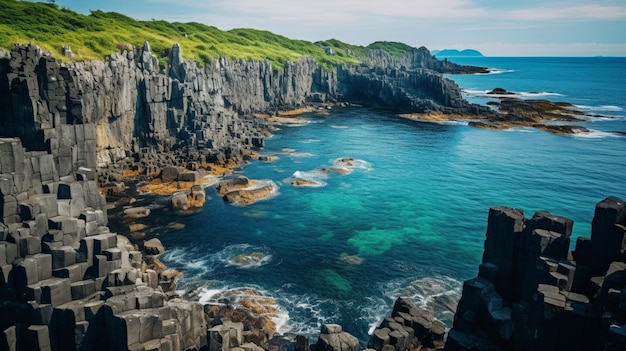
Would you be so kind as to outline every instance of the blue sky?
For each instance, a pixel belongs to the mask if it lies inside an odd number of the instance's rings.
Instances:
[[[414,46],[425,46],[431,50],[449,48],[475,48],[490,56],[626,56],[626,0],[603,0],[589,1],[567,0],[533,0],[517,1],[495,0],[381,0],[375,1],[359,0],[170,0],[56,0],[57,5],[87,14],[91,8],[119,12],[140,20],[161,19],[184,22],[194,21],[216,26],[223,30],[235,28],[253,28],[267,30],[292,38],[313,41],[335,38],[352,44],[365,45],[378,40],[399,41]]]

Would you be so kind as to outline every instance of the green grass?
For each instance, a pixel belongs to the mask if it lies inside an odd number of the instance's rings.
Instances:
[[[341,63],[359,64],[365,56],[365,47],[352,45],[333,39],[316,43],[300,40],[294,40],[266,31],[251,29],[235,29],[228,31],[222,31],[215,27],[193,22],[187,23],[169,22],[160,20],[140,21],[115,12],[92,11],[90,15],[84,15],[46,3],[9,0],[0,0],[0,47],[9,51],[15,43],[34,43],[51,53],[60,60],[68,60],[62,54],[62,47],[68,44],[76,55],[75,59],[82,60],[101,59],[130,45],[141,48],[145,40],[149,42],[153,53],[159,58],[161,65],[165,67],[170,49],[174,43],[179,43],[182,49],[184,59],[198,62],[204,64],[217,57],[252,59],[265,59],[271,61],[274,69],[280,70],[287,61],[295,61],[304,56],[311,56],[324,67],[333,67]],[[367,47],[385,49],[394,56],[400,56],[405,52],[414,48],[404,44],[392,42],[376,42]],[[334,55],[327,55],[323,49],[324,45],[333,48]]]

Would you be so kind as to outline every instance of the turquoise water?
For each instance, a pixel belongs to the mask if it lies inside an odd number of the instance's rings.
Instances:
[[[584,124],[595,132],[580,136],[559,136],[535,130],[492,131],[472,128],[462,123],[439,124],[410,121],[372,110],[335,108],[329,115],[308,114],[306,126],[282,126],[266,144],[262,154],[280,156],[278,162],[252,162],[239,171],[250,178],[271,180],[280,187],[273,198],[245,207],[226,204],[208,187],[209,200],[200,212],[185,216],[170,212],[164,199],[154,205],[153,215],[146,220],[152,227],[149,236],[158,235],[168,251],[161,259],[169,266],[185,270],[181,288],[202,288],[203,301],[219,299],[223,290],[248,286],[275,298],[281,310],[280,331],[318,333],[321,323],[338,323],[364,343],[369,329],[389,312],[395,298],[401,294],[413,297],[418,304],[428,305],[448,324],[452,319],[448,307],[459,297],[462,281],[475,276],[481,259],[488,208],[503,205],[524,209],[528,218],[538,209],[575,219],[574,236],[588,236],[595,203],[610,195],[625,198],[626,138],[605,133],[612,130],[625,130],[626,59],[538,59],[486,58],[464,62],[503,69],[499,74],[452,77],[464,88],[469,99],[484,103],[487,99],[481,92],[497,87],[571,102],[611,116]],[[339,158],[354,158],[351,174],[319,173],[318,168],[332,166]],[[298,189],[284,182],[295,175],[319,181],[324,186]],[[266,257],[257,264],[239,265],[232,260],[236,255],[262,252]],[[171,229],[174,222],[185,224],[184,229]],[[594,72],[589,80],[580,72]]]

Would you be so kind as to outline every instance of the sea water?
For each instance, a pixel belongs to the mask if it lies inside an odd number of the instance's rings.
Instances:
[[[178,287],[199,292],[202,302],[225,302],[223,292],[235,288],[251,288],[275,299],[281,313],[276,317],[280,332],[317,333],[322,323],[337,323],[366,343],[369,331],[390,311],[394,300],[401,295],[412,297],[417,304],[431,308],[449,326],[464,281],[475,276],[481,259],[488,211],[491,206],[509,206],[523,209],[527,217],[542,209],[575,220],[573,238],[589,235],[595,204],[608,196],[626,197],[626,137],[609,132],[626,130],[626,58],[471,58],[458,62],[496,68],[493,74],[451,76],[464,90],[468,100],[485,104],[490,98],[484,93],[498,87],[520,93],[521,97],[571,102],[585,111],[604,115],[582,124],[593,132],[574,136],[563,136],[526,128],[503,131],[476,129],[464,123],[431,123],[406,120],[393,115],[370,109],[335,108],[329,113],[306,114],[304,126],[280,126],[260,153],[279,156],[276,162],[253,161],[234,174],[274,182],[279,188],[273,197],[248,206],[226,204],[209,186],[204,209],[186,216],[168,210],[167,199],[158,199],[153,206],[153,215],[145,219],[151,226],[147,236],[158,236],[168,251],[160,257],[168,266],[185,271]],[[317,187],[294,187],[286,181],[297,178],[319,181]],[[241,255],[258,258],[242,262],[235,258]],[[326,166],[334,172],[319,171]]]

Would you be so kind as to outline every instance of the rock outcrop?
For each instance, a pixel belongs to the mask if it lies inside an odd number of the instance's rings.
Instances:
[[[377,328],[373,332],[367,345],[368,350],[374,350],[378,351],[385,350],[433,350],[442,349],[444,345],[444,339],[446,332],[445,325],[440,321],[434,318],[432,312],[420,307],[416,306],[414,302],[407,298],[401,297],[396,300],[390,317],[385,318]]]
[[[0,330],[0,350],[64,350],[197,349],[206,344],[206,325],[201,304],[168,298],[161,288],[157,271],[146,269],[142,261],[142,253],[136,250],[125,237],[110,232],[107,226],[107,211],[104,198],[98,191],[94,169],[83,167],[95,162],[95,154],[79,150],[88,141],[93,141],[93,124],[59,125],[45,132],[62,137],[51,153],[44,151],[26,151],[18,138],[0,139]],[[158,246],[148,245],[152,251]],[[71,140],[81,142],[72,145]]]
[[[626,240],[626,204],[623,200],[610,197],[597,204],[592,225],[591,238],[578,237],[574,252],[569,251],[573,221],[545,212],[538,212],[530,219],[525,219],[522,210],[503,207],[490,208],[483,260],[477,277],[465,282],[452,329],[447,339],[446,350],[623,350],[626,346],[626,306],[625,302],[626,280]]]
[[[359,351],[359,343],[357,338],[346,332],[344,332],[341,326],[336,324],[326,324],[321,326],[321,332],[315,348],[316,351]]]

